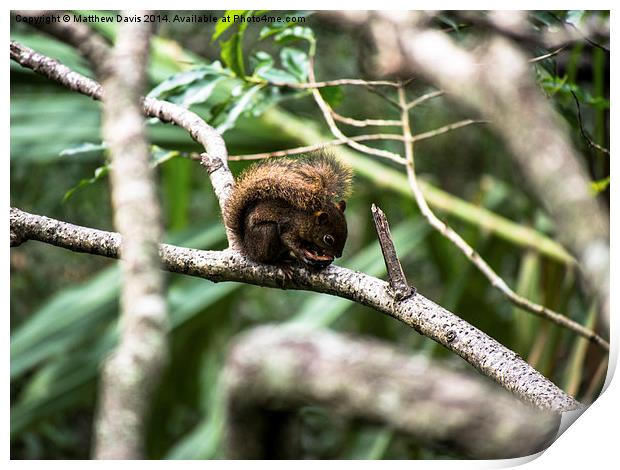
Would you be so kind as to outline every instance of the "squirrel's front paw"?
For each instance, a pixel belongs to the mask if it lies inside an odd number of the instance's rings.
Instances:
[[[285,289],[287,284],[291,283],[294,278],[294,272],[292,264],[289,262],[284,262],[277,265],[279,272],[276,278],[276,282],[279,288]]]

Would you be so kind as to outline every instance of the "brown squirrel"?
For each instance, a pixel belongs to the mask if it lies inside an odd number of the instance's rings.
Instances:
[[[352,175],[352,170],[332,157],[320,151],[293,159],[288,158],[268,159],[247,169],[238,179],[234,190],[228,200],[224,210],[224,221],[240,241],[242,251],[249,259],[270,264],[279,264],[295,259],[310,268],[321,269],[332,263],[335,257],[341,257],[347,236],[347,227],[344,213],[346,206],[344,199],[349,195]]]

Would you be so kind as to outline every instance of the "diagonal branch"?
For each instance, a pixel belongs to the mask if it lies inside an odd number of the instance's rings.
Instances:
[[[512,156],[534,192],[545,205],[557,225],[558,234],[575,253],[588,284],[600,301],[603,321],[609,321],[609,214],[590,193],[588,176],[566,130],[557,115],[545,100],[533,78],[526,56],[517,47],[501,37],[493,37],[480,47],[471,52],[460,47],[444,34],[414,25],[396,25],[398,20],[393,18],[384,24],[384,28],[401,27],[399,43],[394,46],[401,49],[403,65],[406,69],[420,73],[450,96],[488,119],[492,128],[504,141]]]
[[[336,124],[333,117],[331,108],[328,103],[324,100],[318,89],[313,89],[312,92],[313,96],[333,134],[336,138],[344,140],[349,146],[359,151],[369,154],[374,155],[394,161],[403,165],[404,161],[403,158],[393,152],[389,152],[384,150],[378,149],[361,144],[352,140],[342,133]],[[310,83],[314,83],[315,81],[313,60],[311,57],[309,68],[309,77]]]
[[[359,142],[363,141],[384,140],[391,140],[402,141],[403,137],[399,134],[371,134],[367,135],[361,135],[349,137],[345,139],[336,139],[316,144],[286,149],[279,151],[229,156],[227,160],[232,161],[257,160],[269,158],[297,155],[340,145],[347,144],[349,140]]]
[[[186,109],[174,104],[152,98],[144,98],[142,102],[143,110],[145,115],[157,118],[163,122],[176,124],[189,132],[190,136],[204,147],[205,151],[201,156],[202,164],[206,167],[219,203],[222,209],[234,185],[234,179],[227,165],[227,152],[225,142],[217,131],[206,123],[196,114]],[[99,101],[103,99],[103,90],[100,84],[74,71],[55,60],[38,53],[33,50],[11,40],[10,47],[11,59],[23,66],[30,69],[59,83],[71,90],[76,91]],[[227,230],[229,245],[233,248],[237,248],[236,241],[231,231]]]
[[[609,351],[609,343],[593,331],[563,315],[517,294],[508,285],[474,249],[457,233],[444,222],[439,219],[430,208],[422,192],[415,170],[413,147],[413,141],[434,136],[478,121],[466,120],[451,124],[427,133],[418,135],[416,139],[411,133],[411,127],[409,119],[409,111],[415,101],[407,103],[404,86],[398,86],[399,102],[403,132],[403,142],[405,146],[405,158],[392,152],[377,149],[360,144],[343,134],[334,122],[331,109],[317,90],[313,90],[314,98],[321,110],[326,121],[335,137],[343,141],[349,146],[365,153],[388,158],[406,166],[408,181],[417,204],[423,216],[428,220],[429,224],[455,245],[487,278],[493,287],[497,288],[508,300],[518,307],[542,317],[572,331],[599,346],[605,351]],[[312,60],[309,67],[309,81],[314,82],[314,73]],[[430,98],[439,94],[429,94]]]
[[[396,302],[387,283],[374,277],[333,265],[321,271],[311,272],[301,268],[293,268],[293,282],[286,288],[319,292],[348,299],[367,306],[392,317],[439,343],[460,356],[475,368],[524,400],[544,409],[560,412],[578,409],[581,405],[538,372],[515,353],[459,317],[436,304],[419,293],[400,302]],[[208,279],[215,282],[234,281],[269,287],[281,287],[279,273],[272,266],[251,262],[234,250],[216,251],[205,251],[161,244],[160,253],[163,269],[170,271]],[[11,207],[10,216],[11,240],[16,244],[29,240],[36,240],[78,252],[93,254],[113,258],[119,257],[121,238],[119,234],[77,226],[57,220],[27,213]]]
[[[417,179],[409,113],[404,88],[400,87],[398,91],[400,100],[406,161],[407,174],[409,183],[416,202],[423,216],[428,220],[429,224],[450,241],[481,271],[490,282],[492,286],[496,288],[510,301],[517,306],[542,317],[570,330],[598,345],[606,351],[609,351],[609,343],[591,330],[563,315],[517,294],[508,285],[476,251],[456,232],[449,226],[438,218],[427,204]]]
[[[436,97],[443,96],[445,93],[442,91],[433,91],[435,92],[430,92],[423,95],[407,103],[406,104],[407,109],[410,109],[423,103],[431,99]]]

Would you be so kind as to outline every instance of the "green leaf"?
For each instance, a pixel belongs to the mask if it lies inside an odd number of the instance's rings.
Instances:
[[[178,94],[180,90],[185,89],[187,86],[199,81],[203,80],[207,77],[232,77],[233,73],[229,70],[224,68],[218,60],[210,64],[204,64],[190,70],[175,74],[169,77],[148,93],[147,97],[163,99],[173,94]]]
[[[307,82],[309,66],[309,59],[307,53],[298,49],[285,47],[280,52],[281,63],[285,70],[295,76],[298,82]]]
[[[548,28],[557,27],[563,27],[563,22],[560,18],[548,11],[538,10],[529,12],[530,15],[541,23]]]
[[[180,105],[187,108],[198,103],[204,103],[210,99],[218,85],[229,79],[225,77],[219,76],[217,77],[207,77],[199,82],[189,86],[184,91],[175,102]]]
[[[436,18],[441,22],[453,29],[454,31],[458,33],[460,31],[460,27],[458,23],[458,21],[456,21],[449,16],[444,14],[438,14]]]
[[[583,377],[583,372],[585,364],[586,355],[589,344],[587,339],[579,337],[573,345],[569,360],[563,389],[572,396],[577,396]],[[598,312],[596,302],[590,306],[584,326],[589,329],[595,329]]]
[[[539,301],[541,297],[541,275],[542,269],[540,255],[532,250],[524,254],[521,259],[515,291],[518,294],[535,302]],[[516,351],[526,358],[532,347],[536,335],[535,334],[540,327],[541,323],[540,318],[536,317],[521,309],[513,306],[512,310],[514,318],[513,339],[513,343]]]
[[[185,158],[177,158],[162,167],[162,180],[165,198],[164,196],[167,224],[170,230],[179,230],[185,228],[189,222],[189,208],[191,196],[191,180],[192,170],[195,169],[195,162]],[[179,152],[169,152],[174,154],[179,155]]]
[[[323,87],[319,89],[319,91],[324,100],[333,108],[337,107],[344,99],[344,92],[340,86],[331,86],[327,87]]]
[[[259,78],[268,82],[279,83],[298,83],[299,81],[295,75],[287,71],[274,67],[274,60],[271,55],[263,51],[259,51],[250,58],[250,63],[253,69],[253,77]]]
[[[63,204],[67,202],[73,195],[78,190],[95,183],[107,175],[111,167],[107,164],[96,169],[92,178],[82,179],[78,184],[67,191],[64,195],[62,201]]]
[[[610,176],[607,177],[596,181],[592,181],[590,184],[591,190],[596,194],[598,194],[604,191],[609,187],[610,183]]]
[[[169,150],[163,149],[155,145],[152,145],[150,155],[150,164],[151,168],[155,168],[163,163],[179,156],[181,152],[174,150]]]
[[[291,28],[296,27],[297,23],[290,22],[286,23],[274,22],[262,28],[259,34],[259,40],[262,40],[266,38],[280,33],[287,29]],[[300,16],[304,17],[308,15],[300,12],[296,12],[294,16]],[[295,34],[308,34],[305,30],[304,32]],[[312,31],[310,29],[310,34],[314,38]]]
[[[248,22],[242,22],[238,24],[238,30],[226,41],[220,41],[220,54],[223,61],[238,77],[245,77],[245,70],[243,52],[243,38],[249,24]],[[248,10],[243,13],[244,18],[251,16],[251,10]]]
[[[115,266],[105,270],[91,279],[75,287],[62,291],[54,296],[25,323],[11,334],[11,380],[22,377],[36,365],[43,366],[28,378],[20,395],[11,410],[11,437],[16,436],[33,423],[65,409],[78,401],[85,386],[97,376],[102,362],[116,342],[117,330],[117,309],[120,286],[120,270]],[[168,290],[168,299],[171,327],[173,331],[242,285],[233,283],[213,284],[199,278],[181,278]],[[200,227],[167,241],[184,246],[206,249],[214,247],[225,239],[224,228],[220,224],[206,228]]]
[[[55,354],[65,351],[69,347],[84,340],[84,336],[93,331],[105,313],[113,304],[120,286],[119,270],[111,267],[86,283],[70,289],[66,289],[54,296],[24,324],[12,333],[10,343],[11,367],[11,379],[18,377],[33,366]]]
[[[216,25],[215,30],[210,41],[214,42],[218,39],[220,35],[230,28],[231,26],[235,24],[233,20],[235,15],[242,15],[246,14],[249,10],[227,10],[224,14],[218,21]]]
[[[208,377],[200,382],[204,389],[200,395],[204,397],[203,404],[205,418],[186,435],[181,438],[168,452],[165,459],[176,460],[214,459],[222,441],[224,428],[226,399],[224,392],[225,388],[220,376],[218,375],[223,366],[223,361],[212,353],[207,356],[204,372]]]
[[[275,35],[274,39],[277,43],[284,44],[293,42],[299,40],[306,40],[309,44],[309,55],[314,56],[316,45],[316,39],[313,31],[308,27],[295,26],[291,27],[288,27]]]
[[[254,76],[260,76],[260,73],[264,71],[272,68],[274,64],[274,60],[272,56],[268,53],[263,51],[259,51],[250,56],[250,64],[252,68]]]
[[[239,117],[242,113],[251,111],[253,107],[257,104],[255,99],[264,85],[260,84],[248,87],[246,86],[239,86],[233,91],[232,98],[224,108],[220,112],[216,120],[217,125],[216,129],[219,133],[223,133],[227,130],[232,128]]]
[[[63,150],[88,142],[96,142],[101,141],[100,104],[75,93],[59,90],[52,84],[43,83],[36,87],[25,84],[11,89],[10,123],[10,135],[11,159],[26,162],[48,163],[64,159],[60,154]],[[99,157],[95,154],[84,153],[83,157],[92,160]],[[21,81],[23,77],[17,74],[17,80]],[[36,135],[32,132],[36,128]]]

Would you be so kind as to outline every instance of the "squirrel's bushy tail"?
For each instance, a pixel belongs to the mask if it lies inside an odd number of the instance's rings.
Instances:
[[[284,201],[293,207],[304,211],[317,209],[328,201],[336,202],[349,196],[352,176],[351,168],[341,163],[334,157],[324,152],[315,152],[301,157],[269,159],[252,166],[242,173],[236,183],[235,188],[228,201],[224,213],[225,224],[235,231],[239,231],[247,208],[256,201],[271,199]]]

